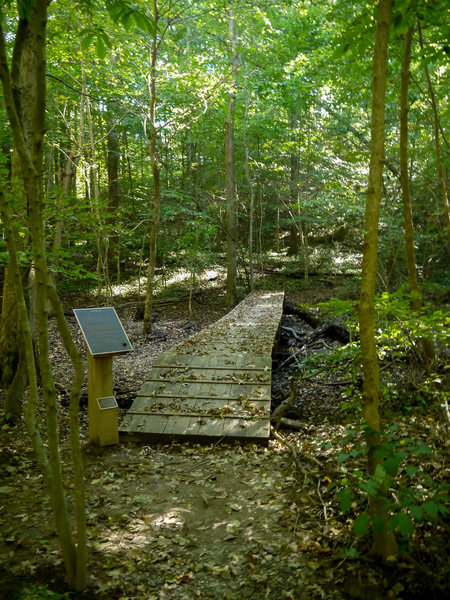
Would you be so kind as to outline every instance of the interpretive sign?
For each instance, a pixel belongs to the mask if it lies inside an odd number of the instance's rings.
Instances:
[[[90,354],[95,357],[118,354],[131,351],[132,347],[114,308],[110,307],[74,309],[74,313],[88,347]]]
[[[118,430],[118,406],[113,394],[113,382],[112,359],[114,354],[120,354],[130,351],[132,347],[114,308],[110,307],[101,307],[98,308],[74,309],[74,313],[88,348],[87,358],[88,368],[88,404],[89,436],[90,442],[102,446],[115,444],[119,443]]]
[[[116,400],[114,396],[108,396],[110,397],[99,398],[97,399],[98,405],[100,410],[106,410],[119,408]]]

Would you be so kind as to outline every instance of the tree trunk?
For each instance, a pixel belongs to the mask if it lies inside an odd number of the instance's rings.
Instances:
[[[404,50],[402,62],[401,87],[400,122],[400,177],[402,189],[407,267],[409,287],[412,297],[413,310],[419,310],[421,306],[420,296],[417,279],[417,274],[414,241],[414,234],[408,166],[408,94],[410,71],[409,73],[412,41],[414,29],[410,27],[405,37]]]
[[[298,190],[299,176],[299,158],[296,146],[294,142],[298,123],[296,114],[290,113],[288,118],[292,139],[291,143],[293,147],[290,153],[289,192],[289,200],[291,205],[289,211],[292,221],[289,228],[289,245],[287,253],[291,256],[298,256],[300,248],[300,233],[299,226],[297,222],[297,216],[299,212],[299,194]]]
[[[5,412],[11,422],[18,422],[21,416],[21,406],[23,393],[26,385],[26,375],[20,354],[21,342],[14,286],[14,276],[7,266],[5,273],[3,289],[2,312],[0,327],[0,356],[1,386],[7,388]],[[15,70],[11,72],[11,77],[14,81],[15,91],[15,101],[21,116],[21,127],[26,143],[30,145],[33,137],[32,114],[33,103],[35,95],[36,85],[34,70],[33,37],[28,24],[22,21],[19,25],[20,43],[16,44],[13,62],[16,66]],[[22,162],[16,148],[13,149],[11,165],[11,185],[14,186],[13,192],[18,200],[18,206],[16,210],[16,217],[24,223],[24,216],[27,212],[26,196],[22,181],[24,175]],[[26,290],[29,268],[20,269],[24,278],[23,285]],[[29,240],[23,240],[17,237],[16,243],[20,243],[21,247],[27,245]]]
[[[4,32],[0,21],[0,77],[4,94],[4,101],[12,132],[15,149],[21,164],[21,172],[28,210],[28,221],[36,278],[36,312],[38,327],[39,359],[46,416],[46,441],[44,445],[36,420],[38,400],[37,375],[32,338],[15,246],[15,234],[4,193],[0,185],[0,208],[14,281],[17,305],[29,380],[29,393],[25,413],[25,419],[49,494],[56,528],[63,556],[69,586],[81,590],[87,585],[86,548],[86,532],[84,510],[84,490],[83,473],[78,433],[78,408],[84,371],[80,355],[76,349],[64,318],[63,309],[50,276],[45,251],[43,221],[43,147],[46,107],[46,59],[45,55],[47,12],[47,0],[35,0],[29,21],[19,17],[10,71],[7,58]],[[71,446],[74,474],[75,504],[77,527],[77,546],[73,538],[67,504],[59,450],[56,394],[49,357],[47,300],[51,301],[63,342],[71,358],[75,373],[71,394],[70,419]],[[22,69],[21,56],[26,40],[30,40],[32,47],[34,86],[29,135],[24,128],[21,89],[15,86],[15,76]]]
[[[405,236],[405,243],[409,289],[411,294],[413,312],[419,312],[422,306],[422,299],[418,284],[414,240],[414,234],[408,166],[408,99],[410,59],[414,28],[410,27],[405,37],[404,50],[402,62],[400,115],[400,177],[402,190]],[[428,369],[435,360],[435,353],[432,338],[421,338],[420,342],[427,367]]]
[[[14,274],[9,264],[4,269],[4,279],[2,305],[2,314],[0,326],[0,387],[7,389],[4,410],[5,418],[8,423],[15,425],[19,423],[22,416],[22,406],[23,396],[27,383],[26,365],[21,337],[16,296],[14,285]]]
[[[108,170],[108,204],[109,214],[108,221],[110,233],[109,232],[108,254],[107,258],[108,264],[108,271],[110,278],[116,269],[116,280],[120,275],[117,265],[119,255],[120,237],[117,229],[114,231],[117,220],[117,212],[119,208],[119,189],[118,185],[119,165],[119,151],[118,136],[116,131],[112,130],[107,133],[107,146],[108,150],[107,154]]]
[[[235,175],[234,152],[234,129],[236,94],[238,63],[238,55],[236,50],[237,40],[235,29],[235,15],[231,4],[230,3],[228,14],[229,39],[231,47],[232,57],[232,87],[228,96],[228,102],[227,119],[225,125],[225,166],[226,188],[226,223],[227,245],[227,265],[226,296],[225,300],[227,308],[231,309],[237,302],[237,225],[236,205]]]
[[[359,322],[362,366],[363,374],[362,413],[368,429],[367,441],[369,449],[368,456],[369,473],[374,474],[378,462],[375,452],[380,442],[381,424],[379,409],[379,365],[375,337],[374,314],[374,303],[376,284],[379,216],[382,190],[382,176],[384,161],[385,115],[385,101],[387,54],[393,0],[379,0],[373,66],[372,100],[371,148],[368,185],[365,214],[363,259],[359,314]],[[382,532],[375,531],[372,550],[374,554],[385,557],[396,553],[396,541],[393,533],[387,530],[387,515],[383,508],[385,501],[382,496],[369,500],[369,512],[372,516],[376,515],[381,518],[383,525]]]
[[[88,158],[89,166],[89,173],[88,177],[89,183],[91,209],[96,237],[97,237],[97,297],[100,297],[103,282],[107,290],[110,286],[109,281],[107,257],[107,242],[104,231],[104,224],[99,202],[100,198],[100,192],[94,126],[90,105],[90,99],[87,90],[87,83],[86,72],[83,59],[81,60],[82,80],[82,89],[84,100],[84,105],[86,112],[89,140],[89,154]]]
[[[62,248],[62,244],[64,227],[64,221],[62,217],[64,210],[64,204],[68,197],[72,186],[72,182],[75,176],[78,162],[80,158],[80,154],[77,150],[73,150],[68,157],[61,175],[61,188],[57,196],[57,210],[58,218],[55,225],[55,230],[53,238],[53,251],[55,258],[56,268],[52,273],[52,278],[55,284],[58,280],[60,274],[58,267],[61,261],[60,260],[59,253]]]
[[[428,67],[425,65],[425,72],[433,111],[434,125],[434,134],[436,155],[439,179],[441,189],[447,236],[447,244],[446,249],[450,257],[450,214],[448,200],[447,187],[442,162],[440,146],[439,133],[440,128],[438,108],[434,92],[433,86]],[[419,36],[421,48],[423,49],[423,38],[420,23],[418,23]]]
[[[244,170],[249,192],[249,217],[248,240],[249,275],[249,283],[250,291],[254,291],[254,270],[253,247],[254,206],[255,194],[253,181],[250,174],[249,163],[249,157],[246,130],[246,126],[248,114],[248,98],[247,73],[245,79],[245,106],[243,122],[243,135],[244,157]]]
[[[129,185],[129,194],[131,198],[131,207],[133,216],[136,216],[136,208],[134,188],[130,157],[130,151],[128,141],[128,136],[126,131],[124,131],[123,134],[126,162],[126,169],[128,177]]]
[[[150,131],[149,152],[153,178],[153,214],[149,239],[149,259],[144,314],[143,333],[148,334],[151,330],[151,322],[155,267],[156,263],[157,245],[157,239],[160,215],[161,195],[160,168],[157,146],[158,136],[156,127],[157,87],[157,66],[158,52],[160,44],[158,40],[158,25],[159,19],[158,4],[157,0],[154,0],[154,15],[155,27],[153,37],[151,55],[151,67],[148,85],[149,89],[150,110],[149,111]]]

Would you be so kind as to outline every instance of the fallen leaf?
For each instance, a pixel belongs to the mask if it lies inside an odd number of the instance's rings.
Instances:
[[[193,571],[188,572],[190,573],[181,573],[176,579],[177,584],[186,583],[193,579],[194,575]]]

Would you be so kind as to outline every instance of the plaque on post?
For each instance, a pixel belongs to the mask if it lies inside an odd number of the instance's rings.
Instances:
[[[113,394],[112,359],[114,355],[131,351],[132,347],[114,308],[110,307],[74,309],[74,313],[88,348],[88,400],[89,438],[92,443],[102,446],[116,444],[119,440],[118,431],[117,408]],[[106,400],[109,405],[105,405]]]
[[[132,350],[131,345],[114,308],[112,307],[103,307],[99,308],[74,309],[74,313],[86,342],[90,353],[95,357],[109,355],[120,354]]]

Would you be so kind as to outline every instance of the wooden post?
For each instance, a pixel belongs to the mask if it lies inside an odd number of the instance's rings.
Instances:
[[[100,308],[74,309],[74,313],[88,348],[88,407],[89,429],[89,442],[101,446],[111,445],[119,443],[118,424],[118,406],[113,394],[112,358],[114,354],[121,354],[133,350],[130,343],[113,307],[102,307]]]
[[[118,429],[118,414],[117,407],[101,408],[98,399],[114,396],[113,395],[112,355],[94,357],[88,350],[88,407],[89,429],[89,442],[102,446],[116,444],[119,442]]]

